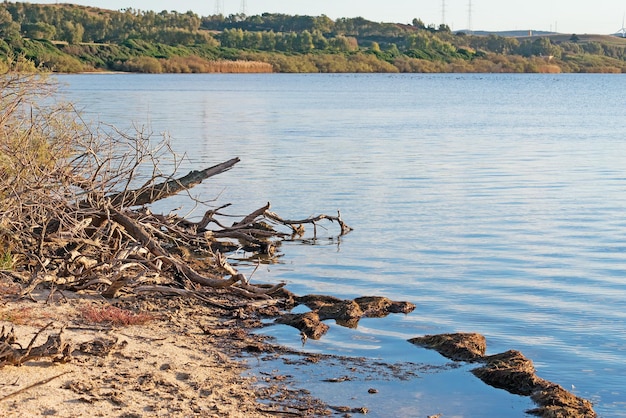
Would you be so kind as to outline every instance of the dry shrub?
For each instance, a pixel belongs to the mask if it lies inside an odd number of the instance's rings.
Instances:
[[[33,306],[25,306],[23,307],[0,310],[0,321],[9,322],[16,325],[21,325],[42,326],[46,323],[55,318],[53,313]]]
[[[561,73],[561,69],[558,65],[554,64],[546,64],[538,67],[538,72],[543,73],[556,74]]]
[[[213,61],[207,60],[197,56],[193,55],[185,57],[177,56],[166,59],[161,59],[160,62],[163,72],[168,73],[269,73],[273,72],[273,68],[271,64],[263,62],[242,60],[232,61],[223,60]]]
[[[268,63],[255,61],[241,61],[243,60],[231,61],[220,60],[218,61],[211,61],[207,72],[218,73],[272,73],[273,69],[272,65]]]
[[[83,318],[89,322],[94,323],[105,323],[117,326],[142,325],[152,321],[156,319],[155,315],[147,313],[135,313],[129,310],[120,308],[110,305],[106,305],[98,307],[92,306],[87,306],[80,309],[80,313]]]
[[[9,266],[18,271],[39,271],[46,258],[44,241],[53,233],[58,238],[71,235],[73,239],[87,239],[85,228],[92,220],[90,212],[82,210],[80,206],[103,207],[106,196],[144,184],[151,179],[158,180],[167,177],[159,169],[165,166],[175,172],[179,162],[166,141],[161,138],[155,141],[140,131],[127,134],[103,125],[94,128],[84,123],[79,114],[72,105],[55,101],[56,84],[45,76],[12,72],[0,76],[0,252],[5,270]]]
[[[436,73],[445,72],[445,63],[438,61],[433,61],[422,59],[413,58],[407,57],[402,56],[395,59],[393,64],[397,67],[400,72],[405,73]]]
[[[33,308],[29,307],[24,307],[20,308],[7,310],[0,312],[0,320],[12,323],[18,325],[23,325],[27,324],[31,322],[33,318]]]

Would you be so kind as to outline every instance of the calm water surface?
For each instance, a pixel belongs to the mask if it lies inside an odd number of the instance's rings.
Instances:
[[[62,75],[66,94],[88,117],[124,128],[134,126],[155,134],[169,132],[176,150],[189,156],[181,171],[208,166],[238,156],[243,160],[236,168],[192,190],[203,198],[232,203],[231,213],[244,215],[270,201],[275,211],[290,219],[339,210],[355,231],[337,240],[333,224],[313,246],[295,242],[283,245],[281,262],[256,271],[253,280],[272,283],[286,281],[296,294],[325,293],[347,298],[373,294],[414,302],[418,308],[410,315],[362,321],[356,331],[336,326],[320,341],[308,341],[307,350],[380,358],[387,361],[446,364],[438,354],[407,344],[406,339],[419,335],[449,332],[479,332],[486,335],[489,355],[516,348],[534,361],[538,374],[593,402],[602,417],[626,417],[626,77],[599,75]],[[321,385],[313,391],[340,405],[345,398],[369,407],[372,416],[421,416],[443,412],[444,416],[520,416],[531,402],[485,386],[463,368],[438,373],[419,371],[423,378],[406,381],[368,377],[345,385]],[[296,348],[301,344],[296,330],[278,325],[267,330],[282,343]],[[315,371],[293,370],[309,383],[321,380]],[[375,399],[366,390],[373,385],[381,390]]]

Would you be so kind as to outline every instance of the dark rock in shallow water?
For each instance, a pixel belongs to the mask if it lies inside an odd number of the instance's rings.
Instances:
[[[332,296],[322,295],[295,296],[290,294],[289,298],[297,304],[302,304],[308,307],[312,311],[305,314],[284,314],[274,322],[292,326],[300,330],[309,338],[318,339],[328,330],[328,326],[320,322],[329,319],[334,319],[338,325],[352,328],[356,328],[360,319],[364,317],[383,317],[391,313],[409,313],[415,309],[415,305],[408,302],[396,302],[384,297],[362,297],[351,300],[343,300]]]
[[[391,313],[404,313],[406,314],[412,312],[416,307],[415,305],[409,302],[403,302],[393,301],[385,297],[369,296],[356,298],[354,300],[360,307],[363,311],[365,317],[384,317]]]
[[[539,388],[531,396],[532,400],[540,407],[535,409],[527,411],[528,413],[545,418],[557,418],[561,417],[574,418],[594,418],[597,416],[592,406],[591,402],[576,396],[570,393],[560,386],[543,380],[544,384],[539,385]]]
[[[345,301],[341,301],[330,304],[324,305],[318,308],[317,312],[321,320],[330,319],[345,321],[359,319],[363,316],[363,312],[359,305],[354,301],[349,300]]]
[[[546,418],[594,418],[598,415],[593,411],[591,402],[571,394],[560,386],[545,380],[537,376],[532,361],[524,356],[520,351],[512,350],[495,355],[485,356],[486,343],[483,335],[470,333],[430,335],[409,339],[411,343],[434,349],[444,356],[456,361],[482,362],[482,366],[472,370],[473,374],[490,386],[506,390],[513,394],[528,396],[540,407],[527,411],[527,413]]]
[[[486,350],[486,342],[485,337],[480,334],[474,333],[457,333],[453,334],[425,335],[427,336],[413,338],[408,340],[411,343],[435,350],[447,358],[457,361],[476,361],[482,359]]]
[[[521,352],[514,350],[506,351],[508,352],[485,357],[482,360],[486,363],[482,366],[472,370],[473,374],[491,386],[507,390],[511,393],[527,396],[531,395],[540,379],[535,374],[535,370],[532,361],[526,358]]]
[[[298,329],[308,337],[316,340],[320,338],[329,330],[329,326],[323,323],[316,312],[309,312],[301,314],[286,314],[280,317],[275,320],[276,323],[289,325]]]

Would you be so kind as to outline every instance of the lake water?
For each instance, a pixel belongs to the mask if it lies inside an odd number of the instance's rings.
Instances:
[[[175,151],[188,153],[181,172],[213,165],[236,156],[242,160],[234,169],[193,189],[193,193],[218,204],[233,203],[229,213],[244,215],[270,201],[274,211],[286,218],[301,218],[321,213],[340,214],[355,231],[337,240],[337,226],[331,224],[316,242],[288,242],[281,247],[281,263],[260,268],[252,280],[269,284],[285,281],[296,294],[321,293],[347,298],[374,294],[417,304],[414,313],[364,320],[353,330],[334,325],[321,341],[307,341],[307,350],[404,362],[447,364],[438,354],[406,343],[408,337],[449,332],[478,332],[486,336],[488,355],[516,348],[534,361],[538,375],[594,402],[596,411],[603,417],[626,417],[626,78],[616,75],[286,75],[144,75],[110,74],[60,76],[67,97],[84,110],[85,117],[127,128],[133,125],[155,134],[169,132]],[[434,373],[420,370],[418,379],[401,380],[367,376],[327,388],[313,370],[293,370],[315,394],[341,405],[347,398],[370,408],[370,416],[420,416],[441,413],[446,417],[521,416],[532,402],[483,385],[463,367]],[[276,325],[265,330],[283,344],[300,349],[298,330]],[[380,390],[375,396],[366,394],[371,385]],[[254,266],[243,266],[240,270],[249,274]]]

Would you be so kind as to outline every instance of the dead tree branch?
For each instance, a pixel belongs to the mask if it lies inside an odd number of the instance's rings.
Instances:
[[[199,171],[195,170],[182,177],[154,185],[149,185],[136,190],[131,190],[122,192],[109,197],[112,205],[116,207],[121,207],[142,206],[177,194],[182,191],[190,189],[210,177],[215,176],[231,169],[241,159],[234,158],[227,161]]]

